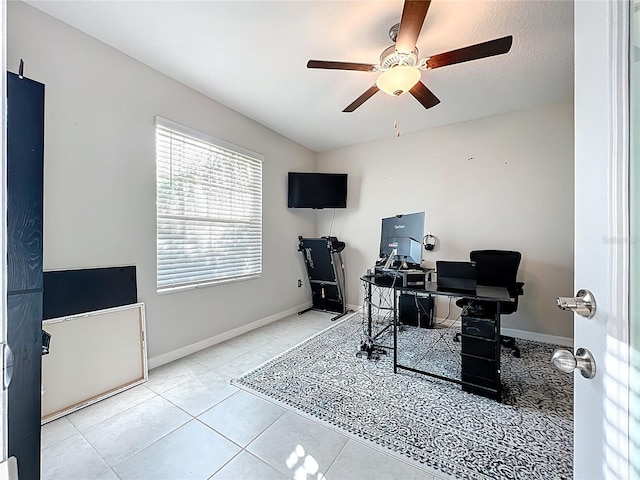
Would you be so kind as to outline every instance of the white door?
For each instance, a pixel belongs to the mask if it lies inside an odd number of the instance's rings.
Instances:
[[[577,369],[574,373],[574,455],[574,479],[627,478],[632,475],[629,466],[629,261],[630,250],[629,215],[629,64],[629,20],[633,7],[629,1],[585,1],[575,0],[575,258],[574,289],[589,289],[594,295],[597,307],[595,316],[590,319],[574,314],[574,349],[585,348],[592,352],[596,365],[596,376],[592,379],[585,379]]]

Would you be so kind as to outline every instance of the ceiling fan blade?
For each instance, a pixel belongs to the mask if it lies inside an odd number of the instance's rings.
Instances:
[[[370,64],[347,62],[330,61],[316,60],[309,60],[307,64],[307,68],[324,69],[348,70],[365,71],[369,72],[374,70],[374,65]]]
[[[420,0],[416,1],[406,0],[404,4],[398,35],[396,41],[396,50],[402,53],[411,53],[416,46],[417,40],[419,35],[430,5],[430,0]]]
[[[354,101],[341,112],[348,113],[352,112],[360,106],[367,100],[380,90],[376,85],[373,85]]]
[[[427,109],[433,107],[441,102],[429,89],[428,89],[424,83],[420,81],[413,87],[408,91]]]
[[[506,53],[511,49],[513,39],[512,35],[501,38],[469,46],[455,50],[435,55],[429,58],[427,62],[427,67],[431,69],[483,58]]]

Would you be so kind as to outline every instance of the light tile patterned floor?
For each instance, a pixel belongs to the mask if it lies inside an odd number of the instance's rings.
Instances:
[[[171,480],[196,479],[233,480],[381,480],[440,479],[400,459],[383,453],[323,425],[230,385],[230,379],[247,371],[331,325],[332,314],[311,311],[301,315],[295,315],[150,371],[149,382],[42,426],[42,480],[136,479]]]

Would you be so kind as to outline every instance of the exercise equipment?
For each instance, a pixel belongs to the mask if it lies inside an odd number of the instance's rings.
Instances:
[[[334,312],[339,313],[331,320],[336,320],[347,313],[345,294],[345,271],[341,253],[346,245],[335,237],[329,236],[317,238],[305,238],[298,236],[299,242],[298,250],[302,253],[307,271],[312,295],[312,307],[299,312],[299,315],[309,310],[316,310]]]

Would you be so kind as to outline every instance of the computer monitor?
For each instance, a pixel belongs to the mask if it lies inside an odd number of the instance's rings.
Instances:
[[[380,250],[380,258],[390,260],[397,266],[405,262],[410,266],[420,266],[422,259],[422,251],[423,245],[422,240],[424,236],[424,225],[425,213],[423,212],[408,214],[401,214],[391,217],[382,219]]]

